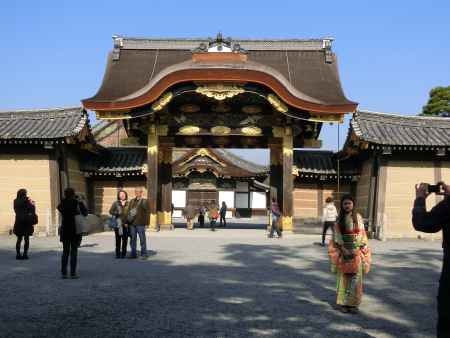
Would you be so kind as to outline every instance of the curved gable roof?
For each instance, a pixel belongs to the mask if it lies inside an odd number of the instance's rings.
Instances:
[[[292,105],[315,111],[327,111],[331,106],[340,107],[333,110],[341,112],[353,111],[357,104],[347,99],[342,89],[338,72],[336,56],[324,46],[324,40],[235,40],[244,48],[248,50],[248,61],[238,62],[207,63],[193,62],[191,50],[207,40],[185,39],[143,39],[121,38],[121,43],[109,54],[107,66],[102,84],[96,95],[83,101],[84,106],[91,109],[124,109],[137,106],[139,104],[152,102],[166,89],[178,81],[188,81],[189,75],[194,80],[221,80],[235,81],[239,79],[267,85]],[[157,85],[166,78],[166,85]],[[171,74],[175,74],[175,79],[167,79]],[[149,94],[154,89],[153,96]],[[147,97],[142,98],[147,92]]]

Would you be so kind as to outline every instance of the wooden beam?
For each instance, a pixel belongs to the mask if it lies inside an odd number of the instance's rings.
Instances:
[[[171,212],[172,208],[172,151],[173,149],[171,145],[160,145],[159,150],[158,160],[159,176],[160,183],[158,201],[158,222],[160,230],[173,230],[174,228],[172,222],[172,216]]]
[[[294,179],[292,175],[293,161],[293,139],[292,128],[289,126],[285,127],[285,131],[283,139],[282,164],[283,168],[282,184],[283,188],[283,199],[282,208],[283,212],[282,221],[283,231],[293,231],[293,181]]]
[[[382,159],[378,159],[378,164],[377,191],[375,209],[375,214],[376,224],[375,222],[376,230],[376,237],[379,239],[384,239],[387,234],[387,226],[385,223],[385,199],[387,179],[387,161]]]
[[[57,206],[59,205],[61,198],[60,191],[61,193],[60,180],[60,171],[57,157],[55,151],[51,151],[49,155],[49,164],[50,186],[50,208],[51,212],[50,219],[51,223],[49,229],[49,235],[56,235],[59,222],[59,213],[57,210]]]
[[[147,188],[149,211],[149,226],[151,230],[156,231],[158,230],[157,213],[158,185],[158,154],[159,142],[158,138],[157,127],[155,124],[150,124],[148,131],[147,159]]]

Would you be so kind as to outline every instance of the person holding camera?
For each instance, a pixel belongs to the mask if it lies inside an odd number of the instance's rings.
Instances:
[[[67,268],[70,255],[70,275],[73,280],[79,278],[76,272],[77,266],[77,258],[78,248],[81,242],[81,235],[77,233],[75,216],[80,215],[87,216],[88,212],[84,204],[76,195],[74,189],[70,188],[66,188],[64,192],[64,198],[58,206],[57,208],[62,217],[60,231],[60,240],[63,244],[63,251],[61,265],[61,274],[63,279],[67,279]]]
[[[412,222],[415,230],[427,233],[435,233],[443,230],[443,248],[444,254],[443,265],[439,285],[438,298],[438,312],[437,335],[438,338],[450,337],[450,186],[440,181],[437,185],[430,185],[425,183],[421,183],[415,186],[416,196],[412,213]],[[432,192],[444,196],[444,199],[437,204],[429,211],[426,210],[426,199]]]

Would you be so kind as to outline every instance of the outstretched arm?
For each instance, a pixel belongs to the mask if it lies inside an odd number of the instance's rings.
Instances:
[[[428,212],[426,209],[426,198],[428,195],[426,184],[421,183],[419,186],[416,186],[416,198],[412,212],[412,222],[415,230],[427,233],[434,233],[439,231],[442,229],[442,225],[446,223],[450,218],[450,197],[446,196],[444,200],[440,202]]]

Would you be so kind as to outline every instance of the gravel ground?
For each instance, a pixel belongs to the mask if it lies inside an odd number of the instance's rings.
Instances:
[[[171,232],[151,233],[147,236],[153,253],[149,260],[115,260],[113,253],[113,233],[96,234],[84,238],[79,255],[79,280],[61,280],[59,273],[61,246],[56,238],[32,238],[30,261],[15,261],[14,237],[0,237],[0,337],[433,337],[436,318],[436,296],[442,254],[441,243],[414,240],[372,241],[374,266],[364,283],[365,291],[360,313],[356,315],[343,314],[335,310],[334,276],[330,273],[325,249],[314,244],[318,237],[303,235],[287,235],[282,239],[267,239],[263,230],[251,229],[220,229],[214,233],[206,229],[191,231],[179,229]]]

